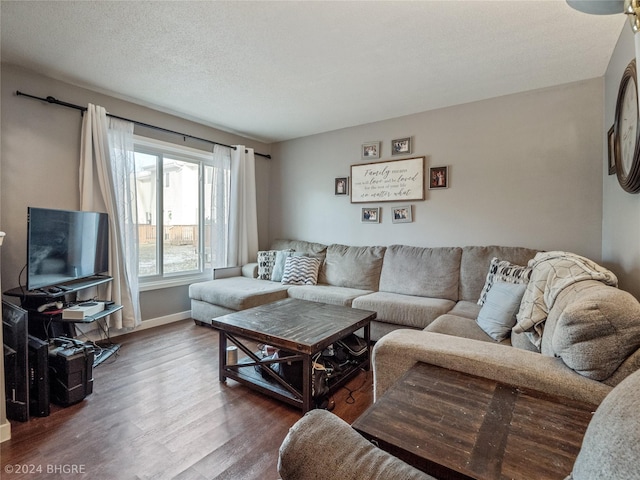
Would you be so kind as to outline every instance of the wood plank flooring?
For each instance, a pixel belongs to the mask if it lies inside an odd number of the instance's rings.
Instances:
[[[12,423],[12,438],[0,445],[3,480],[34,479],[173,479],[192,480],[215,479],[277,479],[278,449],[288,430],[301,416],[300,411],[262,395],[230,380],[222,385],[218,380],[218,333],[211,328],[195,325],[191,319],[115,338],[122,346],[118,356],[94,369],[94,390],[81,403],[65,408],[53,406],[51,416]],[[350,424],[372,403],[372,372],[362,372],[333,396],[336,406],[334,412]]]

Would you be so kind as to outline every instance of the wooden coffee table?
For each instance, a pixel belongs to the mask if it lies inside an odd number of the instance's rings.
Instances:
[[[361,368],[370,369],[370,321],[376,318],[376,312],[289,298],[283,300],[240,311],[212,319],[211,326],[219,331],[219,380],[223,382],[230,378],[266,394],[302,409],[303,413],[313,408],[312,387],[312,358],[330,345],[363,327],[367,350],[360,362],[351,364],[340,376],[331,377],[329,384],[330,391],[334,391],[359,372]],[[272,363],[300,362],[302,366],[302,390],[267,368],[261,368],[268,378],[264,378],[255,366],[266,367]],[[253,351],[249,342],[263,343],[293,354],[283,359],[263,359]],[[226,350],[228,339],[248,356],[235,364],[227,364]]]
[[[422,363],[418,363],[353,423],[352,427],[381,448],[430,475],[444,479],[506,479],[536,480],[565,478],[571,471],[585,432],[596,406],[564,398],[550,396],[540,392],[528,391],[498,382]]]

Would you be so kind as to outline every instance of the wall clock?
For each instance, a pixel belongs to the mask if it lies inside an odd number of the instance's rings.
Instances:
[[[632,193],[640,193],[640,137],[639,112],[636,62],[634,58],[624,71],[620,84],[616,105],[615,122],[614,120],[615,139],[616,172],[619,183],[625,191]]]

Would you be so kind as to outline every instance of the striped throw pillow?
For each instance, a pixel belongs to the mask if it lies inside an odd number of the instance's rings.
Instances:
[[[282,279],[282,284],[293,285],[316,285],[321,261],[320,258],[299,256],[291,256],[286,259],[284,273]]]

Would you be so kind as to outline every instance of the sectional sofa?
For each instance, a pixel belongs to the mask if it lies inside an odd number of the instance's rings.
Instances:
[[[523,266],[536,254],[536,250],[514,247],[460,247],[424,248],[400,245],[385,246],[367,246],[325,245],[306,241],[276,240],[265,254],[279,252],[316,257],[321,261],[315,284],[291,285],[268,279],[259,270],[268,260],[221,272],[230,277],[192,284],[189,290],[193,318],[200,323],[209,323],[211,318],[289,297],[377,311],[377,320],[372,323],[372,339],[377,340],[390,331],[401,328],[424,329],[442,315],[447,314],[473,320],[481,309],[477,302],[482,291],[492,258],[496,257]],[[482,338],[482,330],[472,334]]]
[[[590,260],[565,252],[545,252],[519,247],[483,246],[424,248],[401,245],[360,247],[285,240],[276,240],[269,251],[261,252],[258,263],[227,272],[233,276],[191,285],[192,317],[205,324],[212,317],[288,297],[336,304],[377,311],[377,319],[372,323],[374,388],[374,401],[418,361],[590,403],[596,408],[617,385],[640,369],[640,302],[630,294],[617,288],[615,276]],[[334,419],[312,413],[293,428],[282,447],[291,468],[301,466],[311,472],[309,478],[348,453],[348,444],[359,450],[363,442],[352,442],[354,432]],[[340,439],[319,464],[309,464],[309,442],[305,433],[310,431]],[[290,258],[307,258],[317,269],[288,277],[291,281],[277,281],[285,268],[300,262]],[[368,456],[372,466],[394,464],[383,452],[375,451]],[[366,468],[363,472],[351,471],[344,478],[379,478],[371,471],[369,477]],[[629,473],[628,462],[622,464],[622,478]],[[637,451],[630,461],[638,461]]]
[[[557,262],[556,255],[518,247],[484,246],[424,248],[403,245],[381,246],[328,245],[298,240],[276,240],[270,250],[258,253],[259,262],[230,272],[231,276],[193,284],[189,288],[193,318],[200,323],[207,323],[214,317],[289,297],[377,311],[377,319],[372,323],[371,336],[377,343],[374,352],[375,368],[375,395],[380,395],[416,361],[436,361],[447,368],[454,359],[458,369],[463,362],[471,374],[490,375],[497,365],[508,363],[512,368],[514,380],[530,387],[542,387],[550,392],[598,404],[609,390],[632,372],[640,368],[640,304],[631,294],[615,287],[615,276],[589,260],[568,253],[570,261]],[[528,319],[520,318],[516,324],[492,325],[495,316],[513,317],[528,289],[553,276],[560,287],[540,298],[550,304],[543,323],[517,333],[518,327]],[[296,259],[314,264],[315,268],[283,284],[283,265],[296,265]],[[488,344],[516,347],[517,352],[497,351],[496,358],[486,359]],[[510,303],[515,300],[509,311],[491,311]],[[538,306],[532,304],[527,316],[535,316]],[[510,290],[513,284],[521,284],[517,294]],[[471,345],[459,339],[475,340]],[[527,362],[536,366],[530,372]]]

